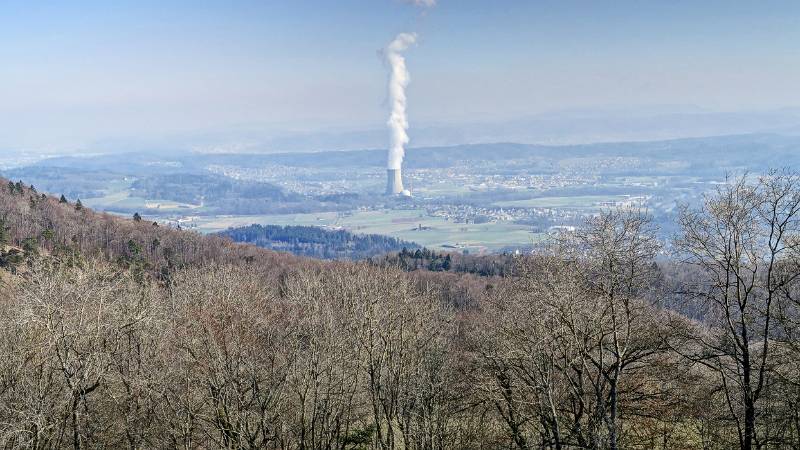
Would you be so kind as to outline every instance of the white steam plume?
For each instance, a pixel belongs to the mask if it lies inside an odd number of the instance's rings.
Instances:
[[[401,33],[386,47],[385,56],[391,70],[389,82],[389,100],[391,104],[391,114],[387,123],[391,134],[391,144],[388,155],[388,169],[401,169],[404,154],[404,146],[410,141],[407,133],[408,125],[406,110],[407,101],[405,91],[410,79],[402,52],[415,43],[418,36],[414,33]]]
[[[408,3],[414,4],[415,6],[428,7],[432,7],[436,5],[436,0],[405,0],[407,4]]]

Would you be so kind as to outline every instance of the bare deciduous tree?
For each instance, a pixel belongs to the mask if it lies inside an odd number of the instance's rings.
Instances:
[[[800,178],[795,174],[783,171],[775,171],[754,180],[746,176],[731,178],[712,195],[708,196],[699,210],[684,208],[680,215],[681,235],[676,244],[685,262],[693,266],[702,277],[700,282],[686,287],[686,293],[706,306],[705,324],[687,328],[683,340],[675,342],[674,347],[692,361],[703,365],[716,374],[726,401],[730,419],[734,422],[738,433],[738,445],[743,449],[759,448],[773,444],[770,398],[772,394],[772,375],[775,368],[775,341],[778,336],[776,319],[781,305],[793,291],[799,275],[797,237],[800,209]]]

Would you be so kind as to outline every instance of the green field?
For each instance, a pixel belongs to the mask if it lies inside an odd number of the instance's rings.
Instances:
[[[455,247],[473,252],[489,251],[509,246],[528,245],[543,239],[544,235],[531,233],[528,227],[507,222],[480,224],[465,224],[453,223],[438,217],[427,217],[424,210],[387,210],[383,211],[361,211],[350,214],[330,213],[242,216],[196,217],[195,222],[201,232],[216,232],[232,227],[254,224],[297,225],[310,225],[328,227],[339,227],[355,233],[387,235],[414,242],[430,248],[445,249]]]
[[[468,195],[476,191],[466,186],[452,183],[443,180],[441,183],[430,185],[413,190],[414,195],[418,197],[441,196],[457,196]],[[485,191],[478,189],[477,191]],[[413,186],[409,186],[408,187],[413,188]]]
[[[153,199],[147,199],[131,196],[129,191],[118,191],[109,194],[103,197],[99,197],[82,200],[83,203],[90,208],[111,210],[118,209],[128,209],[151,210],[155,209],[164,211],[193,210],[198,210],[201,206],[175,202],[176,201]]]
[[[152,219],[167,219],[169,214],[178,213],[182,215],[189,214],[195,216],[190,220],[200,232],[207,233],[221,231],[227,228],[257,224],[294,225],[312,225],[335,229],[340,228],[359,234],[382,234],[414,242],[430,248],[468,251],[477,253],[509,247],[529,245],[543,239],[545,235],[530,232],[528,227],[508,222],[477,224],[454,223],[439,217],[429,217],[424,210],[400,210],[358,211],[350,213],[339,213],[335,212],[279,215],[218,216],[204,216],[202,207],[170,201],[144,198],[132,196],[130,191],[117,189],[102,197],[86,199],[84,203],[89,207],[103,209],[129,209],[153,212],[156,208],[161,211]]]
[[[510,207],[533,208],[537,207],[546,208],[587,208],[596,207],[600,202],[613,201],[623,201],[628,198],[624,196],[606,195],[608,196],[597,195],[595,196],[581,196],[559,197],[542,197],[522,200],[504,201],[494,203],[495,206],[504,207]]]

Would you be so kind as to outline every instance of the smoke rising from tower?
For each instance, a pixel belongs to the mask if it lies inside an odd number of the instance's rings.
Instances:
[[[414,4],[414,5],[422,7],[432,7],[436,5],[436,0],[405,0],[407,4],[408,3]]]
[[[416,42],[417,33],[401,33],[386,47],[385,56],[390,67],[389,92],[389,99],[391,106],[391,114],[387,123],[391,134],[391,143],[388,155],[387,169],[400,170],[404,155],[404,147],[410,141],[407,133],[408,125],[406,110],[407,101],[405,90],[410,80],[404,57],[402,53]]]
[[[408,129],[408,123],[406,111],[407,101],[405,90],[408,85],[410,78],[405,62],[403,52],[416,42],[417,37],[416,33],[400,33],[395,38],[385,49],[384,54],[390,69],[390,75],[388,88],[391,107],[391,113],[387,124],[390,130],[391,140],[387,161],[387,186],[386,193],[390,195],[398,195],[411,196],[410,192],[403,188],[401,167],[403,162],[405,147],[409,142]],[[437,0],[403,0],[403,1],[425,9],[435,6]]]

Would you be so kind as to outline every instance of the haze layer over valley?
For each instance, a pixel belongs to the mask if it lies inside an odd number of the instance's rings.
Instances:
[[[380,149],[327,152],[262,154],[154,152],[99,155],[52,157],[1,172],[8,178],[26,180],[41,190],[82,202],[91,207],[124,215],[140,214],[157,222],[211,233],[249,224],[310,225],[362,234],[383,234],[435,249],[463,252],[493,252],[526,250],[542,242],[555,231],[575,226],[602,209],[645,208],[662,224],[662,235],[668,237],[678,205],[693,204],[725,179],[726,175],[800,164],[800,137],[772,134],[751,134],[657,141],[550,146],[504,143],[415,148],[407,149],[404,180],[413,197],[385,196],[385,151]]]

